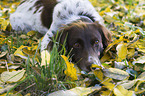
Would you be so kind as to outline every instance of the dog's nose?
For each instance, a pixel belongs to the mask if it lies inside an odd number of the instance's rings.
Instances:
[[[88,58],[88,62],[92,64],[95,64],[102,67],[101,63],[98,57],[96,56],[89,56]]]

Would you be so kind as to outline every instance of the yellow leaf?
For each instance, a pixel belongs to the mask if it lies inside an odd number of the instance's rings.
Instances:
[[[101,91],[101,96],[113,96],[113,95],[112,91],[108,90],[104,91]]]
[[[88,0],[93,4],[91,5],[96,6],[97,4],[97,0]]]
[[[105,78],[107,79],[103,79],[105,80],[100,83],[104,84],[104,87],[108,88],[111,92],[115,86],[115,84],[109,82],[113,80],[110,78]]]
[[[135,95],[133,91],[129,91],[124,88],[124,87],[119,85],[118,87],[117,85],[116,89],[115,87],[113,91],[116,96],[134,96]]]
[[[31,96],[31,93],[28,93],[24,96]]]
[[[112,6],[108,6],[105,10],[105,12],[111,12],[110,8],[111,9],[110,7]]]
[[[102,17],[105,13],[105,11],[102,11],[99,13]]]
[[[98,65],[94,64],[93,65],[92,63],[91,68],[96,68],[100,70],[101,68],[102,70],[102,67]]]
[[[145,19],[143,22],[144,26],[145,24]]]
[[[28,56],[30,56],[30,58],[34,57],[36,51],[35,50],[33,50],[33,47],[23,46],[22,44],[14,53],[15,56],[18,56],[24,59],[28,59]],[[37,57],[35,59],[37,60]],[[35,49],[35,48],[34,48]]]
[[[138,90],[138,91],[134,93],[139,94],[140,94],[144,92],[145,92],[145,89],[141,89],[143,90]]]
[[[145,81],[145,80],[140,80],[137,84],[134,90],[137,91],[140,89],[138,88],[140,84],[144,83]]]
[[[137,50],[145,53],[145,42],[143,41],[137,41],[136,45],[136,49],[137,48],[139,49]]]
[[[22,52],[25,54],[30,56],[34,56],[36,51],[33,51],[30,49],[31,50],[27,49],[31,47],[24,47],[23,49],[22,47]]]
[[[114,41],[110,44],[109,44],[105,50],[105,52],[106,52],[115,45],[119,43],[125,39],[123,37],[125,36],[122,36],[118,39],[120,40],[116,40]]]
[[[10,13],[16,12],[15,11],[15,10],[11,5],[10,9]]]
[[[99,81],[103,81],[103,76],[104,78],[103,72],[100,70],[95,70],[94,73],[97,78]]]
[[[121,43],[117,45],[119,46],[116,47],[118,57],[117,61],[120,62],[125,59],[126,59],[127,53],[127,47],[125,43]]]
[[[128,50],[128,54],[127,52],[128,57],[130,57],[134,56],[135,52],[135,48],[131,48],[129,49]]]
[[[21,45],[14,53],[15,56],[18,56],[24,59],[27,59],[28,58],[22,51],[23,48],[28,47],[26,46]]]
[[[101,69],[103,68],[95,64],[92,64],[91,68],[95,68],[97,69],[93,71],[94,73],[94,74],[100,82],[103,81],[103,77],[104,77],[103,73]]]
[[[8,21],[10,20],[5,20],[3,21],[1,26],[3,31],[6,31],[6,29],[10,22]]]
[[[110,59],[112,57],[110,55],[106,53],[106,55],[105,53],[101,59],[100,58],[101,63],[102,63]]]
[[[44,65],[49,64],[50,60],[50,55],[48,51],[47,50],[43,50],[41,53],[41,57],[42,61],[41,60],[41,65]]]
[[[117,26],[123,26],[123,24],[119,22],[115,22],[113,23]]]
[[[33,31],[29,31],[27,34],[28,36],[32,36],[36,34],[38,32],[31,30]]]
[[[27,34],[21,34],[23,35],[18,36],[23,39],[27,39],[29,37],[25,35]]]
[[[0,18],[0,24],[2,24],[4,20],[3,18]]]
[[[38,46],[39,45],[33,45],[32,47],[32,51],[37,50]]]
[[[109,23],[111,23],[115,21],[111,16],[107,15],[105,18],[105,22],[106,21]]]
[[[134,32],[136,33],[140,33],[140,29],[138,29]]]
[[[64,59],[67,66],[67,68],[64,72],[66,75],[72,78],[72,80],[77,80],[78,79],[77,76],[77,72],[76,74],[77,71],[75,67],[74,69],[74,64],[69,62],[67,57],[63,55],[60,56]]]
[[[8,96],[24,96],[20,93],[16,94],[12,92],[9,92]],[[7,96],[7,93],[3,93],[5,94],[0,95],[1,96]],[[12,86],[12,88],[13,88],[13,87]]]
[[[19,82],[17,81],[22,80],[20,79],[24,76],[25,70],[18,70],[20,71],[15,71],[9,72],[7,71],[2,73],[1,76],[1,80],[4,82],[8,83]]]

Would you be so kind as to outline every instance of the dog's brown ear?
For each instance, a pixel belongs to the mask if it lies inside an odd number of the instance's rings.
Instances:
[[[100,33],[102,37],[102,43],[103,41],[104,50],[112,41],[112,35],[110,31],[105,27],[97,22],[95,22],[98,30]]]
[[[49,43],[47,47],[47,49],[51,51],[53,47],[54,43],[60,44],[59,45],[58,51],[60,51],[63,47],[67,47],[66,46],[65,44],[67,44],[66,40],[67,42],[67,32],[62,30],[63,31],[61,31],[53,36],[52,38],[51,36],[51,41]],[[66,48],[66,49],[67,49],[68,48]]]

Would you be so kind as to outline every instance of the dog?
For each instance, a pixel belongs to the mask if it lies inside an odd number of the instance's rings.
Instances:
[[[58,31],[60,40],[59,41],[60,45],[62,45],[66,38],[66,45],[65,45],[67,52],[71,51],[70,55],[72,58],[72,62],[75,62],[79,68],[85,71],[91,71],[90,67],[92,64],[96,64],[100,66],[101,66],[100,60],[99,60],[103,55],[103,51],[111,42],[111,34],[110,32],[104,25],[102,17],[101,17],[92,5],[88,0],[25,0],[20,3],[20,4],[17,9],[10,17],[10,22],[14,30],[19,31],[29,32],[29,31],[33,30],[37,31],[42,34],[45,34],[43,39],[41,43],[41,50],[50,50],[53,45],[52,39],[50,38],[55,37]]]

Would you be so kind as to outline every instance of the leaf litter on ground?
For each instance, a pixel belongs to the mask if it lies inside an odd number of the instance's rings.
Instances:
[[[96,95],[94,94],[99,94],[105,96],[110,96],[114,95],[119,96],[125,96],[145,95],[145,87],[144,89],[145,83],[144,77],[145,63],[145,38],[144,40],[145,32],[145,0],[133,0],[135,1],[129,0],[124,1],[122,0],[101,0],[103,1],[95,0],[89,0],[104,19],[106,27],[112,32],[112,37],[113,41],[105,50],[105,54],[101,60],[102,64],[105,69],[103,69],[97,66],[92,66],[92,71],[88,73],[82,71],[78,68],[74,67],[72,62],[69,62],[68,57],[67,60],[65,56],[66,55],[62,54],[66,64],[66,69],[62,68],[63,75],[60,77],[64,78],[63,80],[58,78],[59,77],[54,70],[52,73],[51,78],[44,78],[48,71],[43,67],[52,67],[50,63],[52,58],[50,53],[46,52],[40,53],[39,49],[40,37],[38,37],[37,32],[33,31],[28,32],[26,35],[21,32],[17,32],[13,31],[10,25],[9,18],[10,13],[13,13],[20,2],[17,0],[2,0],[0,7],[0,76],[1,74],[0,81],[0,91],[2,95],[6,93],[11,88],[20,81],[24,77],[31,74],[27,73],[29,66],[28,68],[30,62],[31,68],[40,74],[35,74],[35,81],[39,85],[43,84],[45,80],[52,82],[47,85],[55,85],[50,88],[50,87],[44,91],[45,95],[49,91],[48,93],[55,92],[51,94],[58,94],[64,92],[68,95],[69,94],[76,94],[80,96],[91,94]],[[90,89],[95,86],[100,86],[96,91]],[[20,89],[16,91],[12,91],[8,94],[15,94],[17,91],[24,90]],[[39,89],[42,91],[32,91],[35,93],[42,92],[44,89]],[[18,74],[20,70],[24,74]],[[41,76],[42,81],[37,79]],[[21,93],[26,94],[30,92],[29,90],[27,93],[23,92]],[[62,59],[60,55],[59,59]],[[25,90],[26,86],[23,86]],[[9,76],[9,78],[5,77]],[[78,90],[85,90],[81,91]],[[42,65],[42,67],[39,66]],[[62,95],[65,96],[65,94]]]

